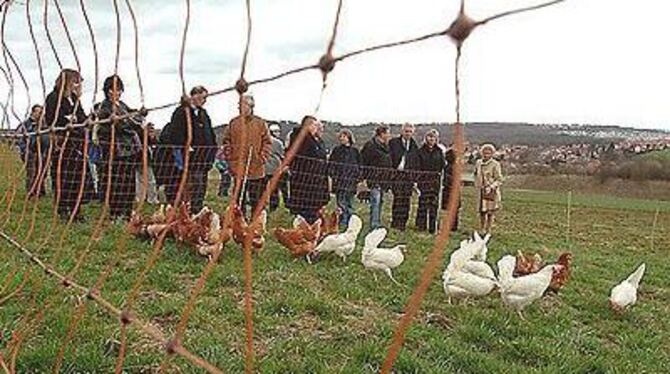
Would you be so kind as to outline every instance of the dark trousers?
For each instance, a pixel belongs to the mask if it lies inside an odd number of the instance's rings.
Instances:
[[[190,193],[191,211],[195,214],[201,211],[204,205],[204,201],[206,194],[207,190],[208,178],[208,170],[203,170],[197,169],[189,172],[189,177],[188,190]]]
[[[392,209],[392,221],[391,226],[394,228],[404,230],[409,217],[410,205],[411,200],[413,183],[403,181],[395,182],[392,187],[393,198]]]
[[[266,183],[266,177],[258,179],[248,179],[245,188],[245,204],[243,204],[245,207],[245,214],[246,212],[246,206],[248,205],[253,213],[264,191]]]
[[[128,218],[131,214],[135,197],[136,182],[135,177],[136,165],[134,157],[131,156],[115,158],[112,163],[111,186],[109,198],[109,213],[112,218],[120,217],[124,218]],[[99,171],[100,175],[99,184],[101,188],[100,191],[103,201],[106,198],[109,166],[109,163],[104,163]]]
[[[204,200],[206,195],[208,180],[208,170],[193,169],[189,169],[188,176],[182,192],[181,199],[182,202],[190,202],[190,207],[193,214],[200,212],[204,205]],[[167,201],[174,206],[179,189],[183,171],[178,171],[175,167],[176,174],[167,181],[168,182],[165,186],[165,192]]]
[[[448,205],[450,194],[450,189],[446,183],[443,189],[442,204],[441,209],[446,211],[448,209]],[[458,206],[452,224],[451,231],[455,231],[458,230],[459,222],[459,216],[461,204],[461,199],[459,195],[458,202]]]
[[[79,192],[81,185],[81,180],[83,169],[83,156],[77,151],[69,147],[64,150],[59,172],[58,168],[60,153],[55,151],[51,164],[52,188],[54,192],[54,198],[57,203],[57,212],[62,219],[68,219],[73,213],[76,220],[78,219],[80,210],[81,203],[78,199]]]
[[[415,223],[418,231],[428,231],[433,234],[437,230],[436,222],[437,224],[438,201],[438,191],[433,189],[426,189],[421,191],[419,198],[417,215]]]

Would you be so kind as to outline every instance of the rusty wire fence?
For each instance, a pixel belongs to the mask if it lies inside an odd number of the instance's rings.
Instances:
[[[191,99],[184,80],[184,57],[191,15],[191,2],[186,0],[179,66],[182,99],[152,107],[144,107],[144,83],[139,67],[139,34],[132,0],[113,0],[116,23],[116,43],[114,73],[118,73],[122,23],[119,8],[124,5],[130,13],[134,32],[135,68],[140,91],[141,109],[126,109],[118,99],[112,99],[110,109],[103,114],[99,107],[89,113],[84,113],[75,88],[82,67],[75,46],[85,41],[74,41],[58,0],[45,1],[41,11],[32,6],[30,0],[24,2],[4,0],[2,6],[2,74],[8,91],[3,103],[2,161],[2,176],[0,196],[0,234],[3,240],[3,256],[8,259],[10,251],[20,255],[11,259],[7,274],[0,285],[0,307],[30,283],[33,290],[59,288],[63,294],[74,295],[82,300],[73,307],[70,321],[54,360],[53,372],[62,371],[65,357],[88,307],[95,303],[98,309],[117,321],[121,336],[114,372],[123,372],[129,345],[129,329],[141,332],[165,353],[159,371],[168,370],[172,358],[178,356],[195,366],[214,373],[222,371],[184,345],[189,320],[222,251],[214,250],[192,287],[175,326],[168,332],[147,321],[137,306],[138,297],[152,271],[160,260],[168,229],[161,231],[140,273],[132,280],[126,296],[116,304],[105,297],[104,286],[109,277],[122,266],[119,262],[132,245],[133,238],[125,234],[114,238],[115,255],[108,257],[92,285],[77,281],[82,265],[93,259],[96,248],[109,228],[109,218],[114,215],[116,196],[135,192],[115,189],[114,182],[122,175],[128,175],[123,168],[123,147],[119,147],[121,135],[117,133],[122,124],[132,120],[142,131],[139,157],[136,161],[141,189],[146,192],[149,184],[149,149],[146,116],[155,111],[170,108],[183,112],[186,124],[184,149],[189,150],[193,144],[193,114],[180,102]],[[455,19],[440,31],[334,55],[341,12],[346,10],[342,0],[338,1],[329,41],[323,55],[312,64],[294,68],[269,77],[247,78],[246,69],[253,32],[252,1],[246,0],[246,41],[238,80],[232,85],[205,93],[209,97],[237,91],[241,102],[249,87],[268,83],[310,70],[321,70],[323,81],[321,96],[313,114],[317,116],[329,74],[338,64],[379,50],[441,38],[449,38],[457,49],[453,85],[456,94],[455,111],[454,146],[458,161],[463,152],[464,140],[460,88],[460,60],[465,41],[472,32],[488,23],[505,17],[554,5],[565,1],[558,0],[500,13],[481,20],[468,17],[464,0]],[[42,96],[45,100],[44,127],[21,133],[7,132],[11,117],[20,122],[28,113],[28,107],[23,114],[15,105],[16,88],[22,84],[30,102],[31,91],[22,69],[5,40],[8,9],[24,6],[40,77]],[[436,240],[397,326],[381,371],[385,373],[391,372],[407,332],[440,265],[458,207],[459,183],[453,183]],[[67,271],[59,270],[63,246],[68,237],[78,230],[80,206],[88,200],[90,133],[101,128],[107,131],[108,143],[104,143],[108,160],[98,175],[102,207],[97,218],[92,222],[90,235]],[[19,355],[29,337],[40,330],[56,299],[40,300],[33,291],[25,302],[24,313],[19,319],[0,353],[0,368],[9,373],[15,372]],[[262,253],[254,258],[251,234],[243,239],[244,281],[243,285],[245,330],[244,359],[246,372],[254,372],[254,307],[252,273],[254,261],[263,261]],[[35,41],[34,20],[40,13],[49,43],[60,69],[59,83],[48,95],[43,70],[43,59]],[[47,20],[55,12],[58,17],[76,63],[75,69],[67,70],[53,42]],[[174,181],[176,206],[185,199],[192,173],[191,152],[183,152],[183,165]],[[49,220],[36,222],[45,204],[30,197],[42,193],[48,172],[51,176],[54,199]],[[250,220],[257,222],[283,174],[276,172],[264,187]],[[96,34],[88,16],[86,2],[79,0],[81,14],[86,23],[94,53],[94,83],[96,93],[99,82]],[[287,170],[308,133],[303,127],[288,150],[278,170]],[[21,160],[11,156],[20,141],[35,141],[35,147]],[[237,201],[244,186],[238,178],[233,187],[231,201]],[[228,208],[221,212],[223,229],[230,226],[232,218]],[[249,149],[250,134],[243,133],[239,148]],[[453,179],[459,181],[462,171],[461,162],[456,162]],[[22,187],[24,172],[31,175],[30,182]],[[142,198],[133,208],[140,211],[144,202]],[[119,92],[118,82],[113,81],[112,92]],[[19,273],[21,280],[18,285],[11,282]],[[177,219],[175,215],[168,217],[168,226]]]

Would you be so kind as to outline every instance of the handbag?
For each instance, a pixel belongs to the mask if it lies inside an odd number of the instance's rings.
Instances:
[[[482,200],[491,201],[495,201],[496,199],[496,193],[497,189],[496,188],[486,187],[482,187],[481,192]]]

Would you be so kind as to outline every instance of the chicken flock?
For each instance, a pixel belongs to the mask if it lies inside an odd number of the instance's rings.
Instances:
[[[185,245],[201,256],[212,258],[221,252],[226,243],[232,239],[235,243],[242,245],[248,240],[255,252],[260,252],[263,248],[265,241],[264,237],[267,218],[267,213],[263,210],[256,220],[249,225],[246,220],[240,208],[231,204],[222,216],[206,207],[196,214],[190,214],[190,203],[181,203],[178,208],[161,205],[156,213],[148,217],[144,217],[133,211],[126,227],[127,232],[131,235],[142,239],[161,240],[172,237],[177,243]]]
[[[461,242],[458,248],[452,252],[442,276],[443,288],[449,303],[455,300],[483,297],[497,290],[504,305],[514,310],[523,319],[523,309],[548,294],[556,294],[567,285],[571,277],[573,255],[569,252],[561,253],[554,263],[547,263],[539,253],[529,254],[518,251],[516,256],[505,255],[496,263],[498,275],[487,262],[489,235],[482,237],[476,231],[472,238]],[[177,208],[162,205],[152,216],[144,217],[134,211],[127,225],[127,233],[140,238],[158,240],[170,238],[190,248],[199,255],[211,258],[218,256],[226,244],[231,240],[243,247],[247,244],[258,254],[264,249],[267,217],[265,210],[249,224],[241,209],[235,205],[229,206],[221,216],[207,207],[192,216],[188,203],[183,203]],[[297,216],[289,228],[276,227],[271,233],[293,258],[305,258],[310,264],[325,254],[332,253],[344,261],[354,253],[363,225],[361,218],[353,214],[345,231],[339,231],[340,211],[328,212],[322,209],[317,220],[311,224],[301,216]],[[365,237],[361,255],[361,262],[364,268],[384,272],[394,284],[400,285],[393,276],[392,271],[404,262],[407,247],[403,243],[390,248],[380,247],[387,235],[387,229],[379,228],[369,232]],[[636,303],[638,289],[646,268],[642,263],[631,275],[613,288],[609,298],[610,308],[617,313],[622,313]]]

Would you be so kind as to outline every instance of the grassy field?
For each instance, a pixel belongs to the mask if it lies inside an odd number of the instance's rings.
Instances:
[[[397,373],[531,373],[665,373],[670,359],[670,260],[670,203],[575,194],[573,198],[570,229],[568,233],[565,193],[505,190],[504,207],[489,247],[489,263],[494,263],[502,254],[548,249],[552,256],[567,249],[575,254],[573,278],[561,295],[546,298],[527,309],[525,322],[503,306],[498,295],[455,305],[448,305],[437,274],[396,364]],[[360,247],[346,264],[336,257],[326,257],[313,266],[292,258],[271,238],[264,252],[254,260],[255,339],[256,371],[284,373],[362,373],[378,371],[399,318],[435,238],[411,231],[404,233],[391,231],[387,243],[408,242],[407,260],[393,275],[405,286],[397,287],[380,272],[376,279],[360,265]],[[0,350],[24,317],[33,295],[37,295],[38,308],[46,308],[45,321],[32,329],[19,354],[18,372],[49,372],[52,368],[79,299],[47,278],[6,242],[0,239],[0,282],[17,270],[0,299],[19,285],[23,272],[32,268],[32,274],[23,291],[0,306]],[[238,247],[230,244],[207,284],[189,323],[184,345],[227,372],[243,372],[244,322],[242,310],[242,254]],[[137,305],[138,315],[168,333],[173,332],[186,299],[206,261],[169,241],[144,285]],[[76,278],[85,285],[91,285],[112,256],[120,261],[103,287],[102,294],[120,307],[151,251],[150,243],[132,240],[122,249],[116,243],[123,234],[123,226],[111,223]],[[63,372],[111,372],[116,358],[113,341],[119,339],[119,323],[91,303],[67,352]],[[89,240],[99,208],[87,207],[88,222],[72,227],[62,248],[56,248],[63,226],[50,224],[49,200],[43,200],[37,218],[37,233],[25,245],[48,261],[61,257],[55,268],[67,273]],[[642,283],[639,303],[625,316],[614,316],[606,306],[610,288],[628,275],[641,262],[647,262],[647,273]],[[131,330],[126,372],[153,372],[163,357],[161,347],[137,331]],[[471,189],[465,189],[461,229],[451,241],[450,250],[475,226]],[[7,222],[0,221],[3,231],[20,240],[26,236],[27,224],[18,224],[22,203],[20,193]],[[291,220],[286,212],[272,213],[268,226],[286,225]],[[199,372],[180,359],[171,360],[171,372]],[[6,173],[0,183],[0,197],[5,195],[9,182]],[[210,197],[209,205],[222,209],[225,202]],[[659,212],[652,246],[652,230],[656,208]],[[367,207],[358,207],[367,222]]]

